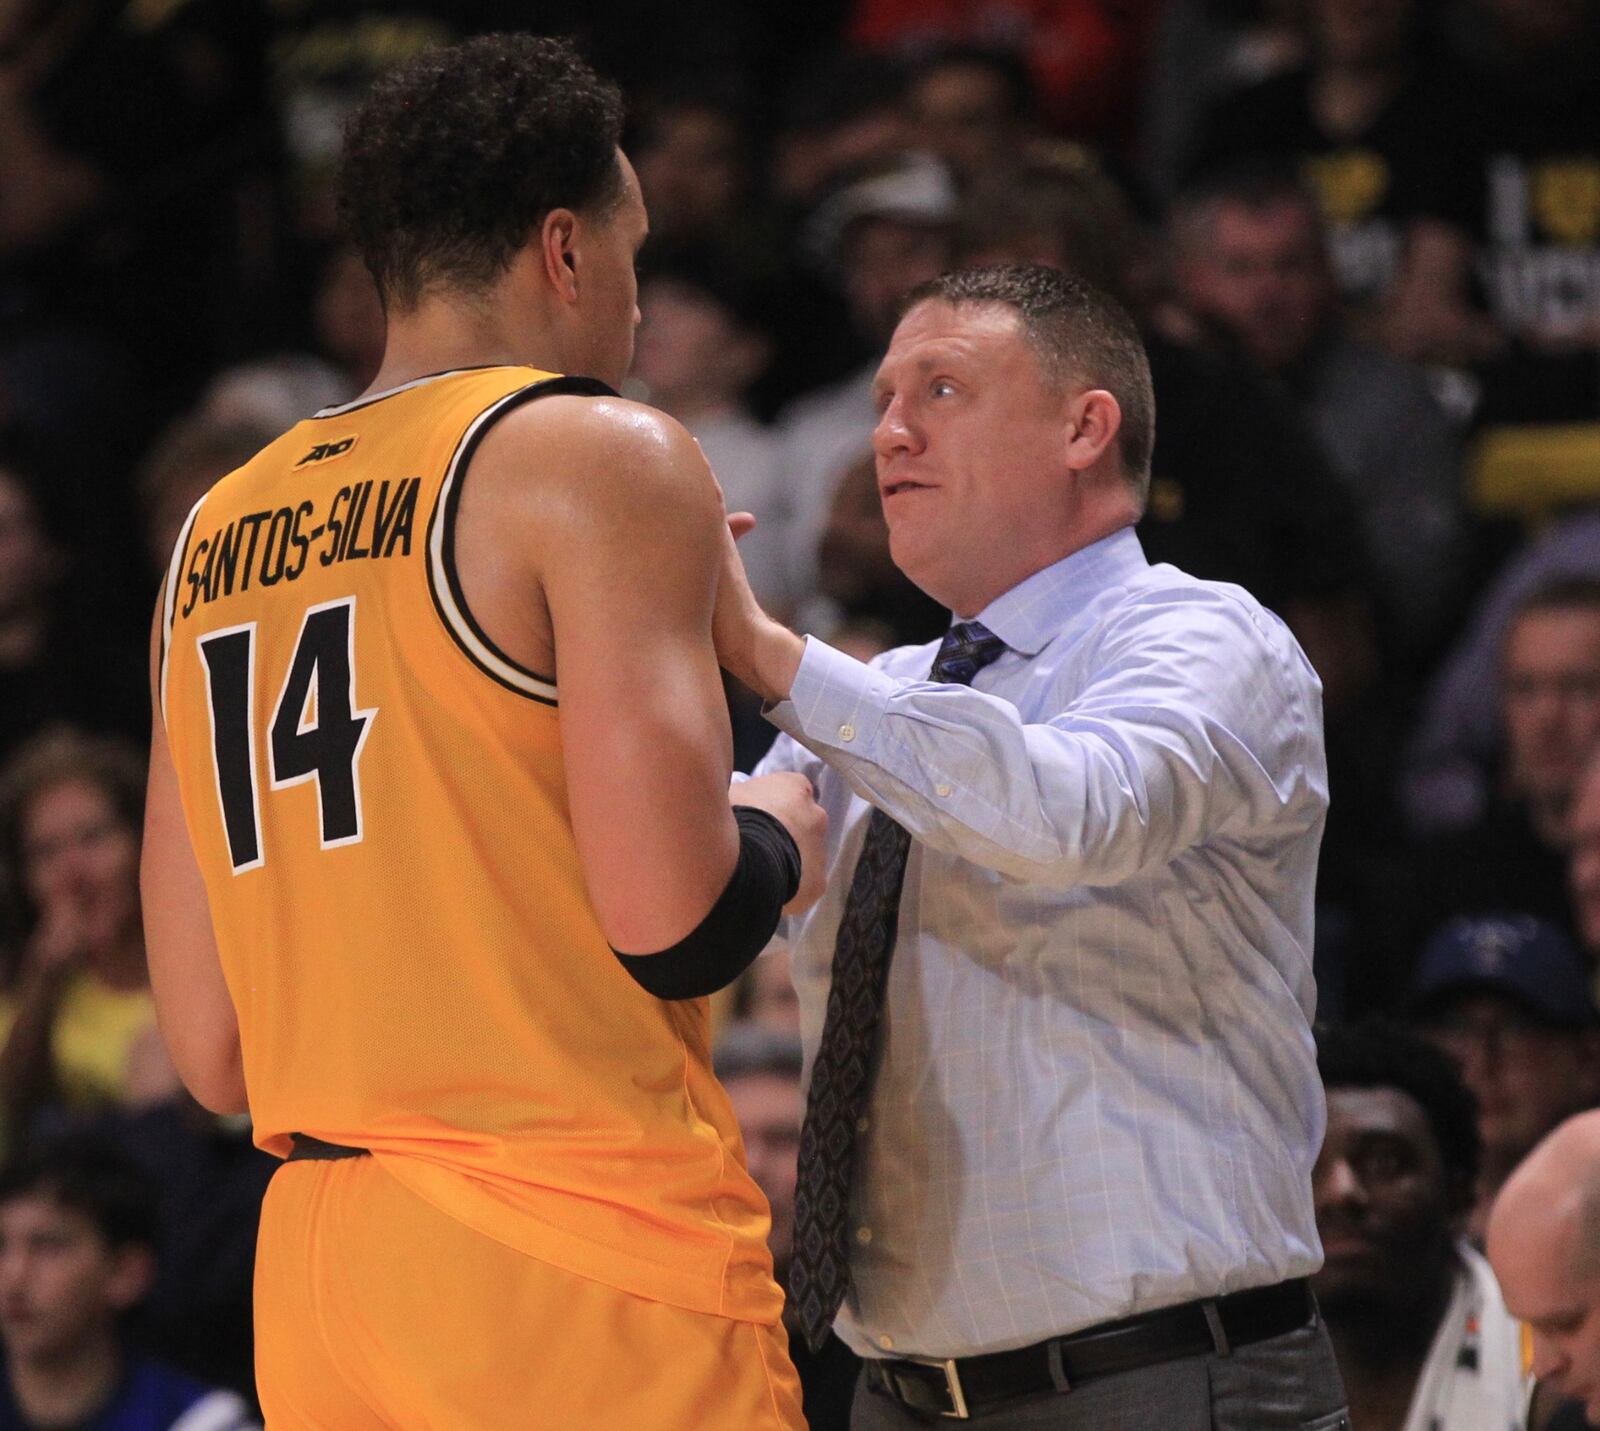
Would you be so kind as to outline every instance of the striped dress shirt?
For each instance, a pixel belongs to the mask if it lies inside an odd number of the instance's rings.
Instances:
[[[784,733],[757,773],[796,769],[810,776],[829,815],[829,892],[787,929],[809,1060],[822,1030],[836,932],[872,805],[888,811],[913,834],[876,1079],[861,1133],[851,1214],[852,1288],[836,1327],[862,1355],[952,1357],[1008,1349],[1149,1309],[1306,1275],[1321,1263],[1308,1180],[1325,1124],[1311,1031],[1313,886],[1327,799],[1319,683],[1287,629],[1243,590],[1149,563],[1127,529],[1039,571],[978,614],[1009,648],[966,689],[925,679],[937,645],[893,650],[866,666],[811,638],[789,696],[768,713]]]

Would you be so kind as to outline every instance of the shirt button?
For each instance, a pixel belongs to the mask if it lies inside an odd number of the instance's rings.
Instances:
[[[936,794],[942,798],[950,796],[952,792],[952,787],[946,783],[940,783],[935,786]]]
[[[873,1233],[869,1227],[863,1226],[857,1229],[856,1236],[858,1243],[864,1246],[869,1244],[872,1240]]]
[[[838,732],[839,736],[843,741],[848,742],[853,740],[855,736],[855,729],[853,725],[848,723],[840,726]]]
[[[863,1134],[867,1132],[870,1126],[870,1118],[863,1116],[858,1118],[855,1125],[857,1133]]]
[[[878,1345],[885,1350],[892,1350],[894,1346],[893,1338],[887,1334],[882,1334],[877,1339]]]

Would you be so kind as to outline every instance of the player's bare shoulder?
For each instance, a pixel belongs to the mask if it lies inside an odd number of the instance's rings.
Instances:
[[[677,521],[721,523],[722,496],[697,442],[680,423],[655,408],[619,397],[579,397],[562,395],[530,403],[509,414],[489,434],[474,460],[474,480],[507,518],[544,546],[547,540],[581,537],[585,526],[596,521],[627,526],[638,520],[673,526]]]

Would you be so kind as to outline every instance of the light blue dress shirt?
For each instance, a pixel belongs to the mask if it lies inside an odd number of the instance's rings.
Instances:
[[[851,1221],[853,1285],[837,1330],[862,1355],[953,1357],[1021,1346],[1141,1311],[1308,1274],[1321,1264],[1309,1183],[1326,1118],[1311,1032],[1313,888],[1327,799],[1319,682],[1287,629],[1243,590],[1148,563],[1132,530],[1123,530],[1033,575],[978,615],[1009,648],[967,688],[926,681],[938,644],[894,650],[865,665],[810,639],[790,696],[768,715],[785,732],[757,773],[798,769],[812,778],[830,818],[828,893],[787,929],[809,1061],[821,1034],[838,923],[873,804],[913,832],[876,1081],[860,1139]]]

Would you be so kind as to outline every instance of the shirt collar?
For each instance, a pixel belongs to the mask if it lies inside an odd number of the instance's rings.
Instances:
[[[1015,651],[1029,657],[1039,654],[1061,631],[1069,618],[1080,611],[1099,593],[1125,582],[1149,564],[1133,527],[1126,527],[1036,572],[986,606],[975,619]]]

